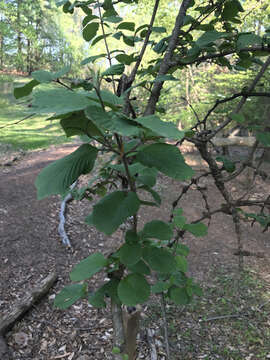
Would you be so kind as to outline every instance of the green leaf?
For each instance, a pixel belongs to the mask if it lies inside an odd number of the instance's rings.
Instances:
[[[110,91],[106,90],[101,90],[99,95],[100,95],[100,97],[98,96],[96,92],[97,91],[93,91],[89,94],[89,98],[92,100],[93,100],[99,104],[96,105],[100,106],[100,98],[101,97],[102,101],[104,105],[109,107],[113,110],[115,111],[119,110],[122,106],[124,102],[122,97],[119,97],[114,94]]]
[[[105,308],[106,306],[106,302],[104,300],[104,292],[99,290],[91,294],[89,294],[88,298],[88,302],[93,306],[97,308]]]
[[[123,35],[123,40],[125,44],[129,46],[134,47],[134,36],[127,36]]]
[[[127,266],[129,270],[135,273],[143,274],[146,275],[150,275],[151,272],[149,268],[145,263],[144,261],[140,260],[139,262],[133,265],[129,265]]]
[[[216,161],[221,162],[222,162],[225,169],[228,173],[233,173],[235,171],[236,167],[235,168],[235,163],[231,161],[228,157],[224,156],[218,156],[217,158],[216,156]]]
[[[158,27],[154,26],[153,28],[152,26],[152,31],[158,33],[166,33],[166,31],[167,31],[165,27]]]
[[[145,185],[151,188],[152,187],[156,184],[157,171],[155,168],[151,168],[145,167],[143,169],[138,172],[138,176],[136,179],[137,182]]]
[[[107,21],[105,22],[117,23],[121,22],[123,19],[119,16],[107,16],[109,17],[106,17],[103,19]]]
[[[85,134],[89,136],[102,136],[102,133],[96,126],[92,121],[85,117],[84,112],[79,112],[72,114],[69,116],[62,119],[61,119],[60,123],[62,127],[65,132],[67,137],[69,137],[77,135]]]
[[[240,50],[249,46],[262,44],[262,40],[259,35],[253,34],[240,34],[237,41],[237,49]]]
[[[221,38],[224,38],[228,35],[224,32],[218,32],[214,30],[212,31],[208,31],[203,34],[196,42],[197,46],[198,46],[201,48],[203,48],[207,46],[212,43]]]
[[[175,210],[173,214],[174,215],[173,220],[173,224],[177,227],[181,229],[183,228],[183,227],[186,222],[186,218],[182,215],[183,213],[183,209],[181,208],[179,208]]]
[[[135,244],[139,242],[140,239],[137,233],[133,230],[127,230],[125,236],[125,241],[126,243],[131,245],[135,243]]]
[[[187,272],[188,266],[187,261],[185,257],[180,255],[177,255],[175,258],[177,264],[177,268],[181,271],[185,273]]]
[[[62,289],[59,294],[56,295],[54,302],[54,306],[59,308],[63,310],[66,309],[76,302],[78,299],[83,298],[86,294],[86,285],[84,284],[74,284],[67,286]]]
[[[78,264],[74,267],[70,274],[70,279],[73,281],[79,281],[91,278],[91,277],[102,269],[107,265],[107,261],[101,253],[94,253],[83,260]]]
[[[169,240],[173,237],[173,232],[170,226],[166,223],[162,221],[158,220],[153,220],[153,221],[146,223],[142,231],[142,235],[145,237],[149,238],[153,238],[163,240]]]
[[[151,292],[155,294],[156,293],[160,293],[164,292],[168,290],[170,286],[170,283],[161,281],[158,281],[158,282],[154,284],[151,288]]]
[[[242,11],[242,12],[244,11],[239,1],[237,0],[231,0],[226,2],[225,2],[222,14],[221,15],[223,19],[227,21],[232,20],[236,15],[237,17],[238,12]]]
[[[201,237],[207,235],[208,231],[208,227],[205,224],[201,223],[197,223],[193,224],[185,224],[182,228],[188,231],[193,234],[193,235],[197,237]]]
[[[94,46],[96,44],[100,41],[110,36],[111,34],[112,33],[107,33],[109,34],[101,35],[97,36],[91,43],[91,46]]]
[[[168,294],[169,298],[175,303],[179,305],[184,305],[188,304],[191,300],[191,298],[188,294],[185,288],[181,288],[174,286],[173,286],[169,289]]]
[[[270,145],[270,133],[268,132],[263,132],[265,133],[259,132],[257,133],[256,134],[256,139],[262,144],[267,147],[269,147]]]
[[[136,118],[136,120],[135,121],[154,132],[161,136],[175,140],[180,140],[185,136],[185,132],[183,131],[179,131],[175,125],[175,124],[167,122],[160,120],[158,116],[154,115],[150,115],[148,116]]]
[[[81,62],[81,65],[85,65],[89,63],[94,63],[97,59],[102,58],[103,58],[107,55],[105,54],[99,54],[101,55],[97,55],[89,57],[85,59]]]
[[[121,135],[126,136],[135,136],[139,134],[139,130],[135,123],[124,115],[125,114],[111,112],[111,113],[106,112],[100,107],[94,105],[88,107],[85,111],[86,116],[99,128],[103,128],[109,130],[114,133],[115,132]]]
[[[142,249],[140,244],[138,243],[130,244],[126,243],[120,248],[118,252],[119,252],[120,258],[121,263],[127,266],[128,265],[133,265],[137,263],[141,259],[142,253]]]
[[[96,35],[99,28],[99,23],[95,22],[93,22],[86,25],[83,30],[83,36],[84,40],[89,41],[93,39]]]
[[[168,250],[164,248],[150,247],[145,247],[143,250],[143,257],[145,261],[149,264],[150,268],[161,273],[170,273],[175,271],[177,266],[174,257]]]
[[[66,89],[60,88],[52,88],[54,89],[34,91],[32,106],[33,110],[37,113],[44,114],[54,113],[56,115],[66,114],[75,111],[83,110],[91,103],[88,98],[84,95],[80,93]]]
[[[42,70],[38,70],[40,71],[36,71],[31,74],[34,79],[40,83],[46,83],[50,82],[55,79],[54,78],[53,73],[52,73],[48,71]]]
[[[82,22],[82,26],[84,27],[90,22],[95,19],[99,19],[97,16],[90,14],[88,15],[84,18]]]
[[[134,31],[135,29],[135,23],[133,22],[122,22],[122,23],[118,25],[116,29],[119,30],[123,30],[121,29],[125,30]]]
[[[124,72],[125,68],[126,67],[122,64],[115,64],[117,65],[113,65],[107,69],[107,70],[102,73],[102,76],[109,76],[116,75],[120,75]]]
[[[190,252],[188,247],[186,245],[182,244],[177,244],[176,249],[175,249],[177,254],[180,255],[187,257],[189,253]]]
[[[118,295],[123,304],[130,306],[133,306],[138,304],[143,303],[149,298],[150,294],[150,286],[142,274],[131,274],[126,277],[120,281],[118,288]]]
[[[22,86],[16,87],[14,89],[14,96],[17,100],[18,99],[22,97],[30,95],[34,87],[40,84],[39,82],[35,80],[32,80],[26,84]]]
[[[120,54],[115,57],[117,60],[117,61],[126,65],[130,65],[131,63],[136,61],[136,56],[135,59],[133,55]]]
[[[143,149],[138,152],[137,156],[137,160],[146,166],[151,167],[155,167],[161,172],[170,177],[180,180],[184,180],[189,179],[193,176],[194,172],[191,167],[186,164],[184,159],[179,149],[172,145],[161,143],[156,143],[144,147]]]
[[[99,203],[94,206],[94,209],[91,217],[86,217],[86,224],[90,219],[90,223],[94,224],[98,230],[103,232],[108,235],[110,235],[130,216],[134,215],[138,211],[140,204],[140,202],[137,196],[134,192],[117,191],[112,193],[105,196]]]
[[[35,182],[38,194],[38,199],[41,199],[50,195],[55,194],[64,194],[74,182],[82,174],[87,174],[92,170],[97,156],[98,150],[94,147],[88,144],[83,144],[75,151],[69,155],[52,163],[43,169],[39,174]]]

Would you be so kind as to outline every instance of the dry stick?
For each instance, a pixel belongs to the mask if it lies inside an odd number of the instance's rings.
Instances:
[[[192,0],[183,0],[178,13],[173,31],[169,41],[168,47],[164,57],[161,63],[158,75],[159,76],[167,74],[167,73],[170,68],[170,62],[172,59],[174,51],[177,45],[182,25],[183,27],[184,20],[186,13],[188,7]],[[148,102],[145,110],[144,115],[151,115],[155,113],[156,105],[158,101],[162,87],[164,82],[162,81],[157,81],[154,85]]]
[[[15,325],[15,323],[21,319],[27,311],[29,311],[32,306],[45,295],[55,282],[57,278],[56,273],[52,273],[41,281],[39,286],[38,286],[32,290],[20,301],[18,305],[0,321],[0,360],[8,360],[9,356],[8,349],[4,339],[4,335]]]

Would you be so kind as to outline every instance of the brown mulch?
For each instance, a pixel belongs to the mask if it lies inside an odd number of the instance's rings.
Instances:
[[[65,312],[52,308],[54,294],[69,282],[68,274],[73,265],[93,252],[102,251],[107,254],[113,251],[121,240],[122,232],[118,231],[109,238],[84,224],[84,217],[90,213],[91,204],[87,201],[70,203],[67,215],[67,231],[74,249],[68,249],[63,246],[57,232],[60,201],[57,196],[37,202],[34,181],[40,170],[50,162],[68,154],[76,149],[77,145],[70,144],[19,155],[13,161],[11,155],[0,161],[0,226],[0,316],[4,315],[32,288],[51,271],[55,270],[59,277],[59,281],[44,299],[37,304],[6,336],[7,341],[15,360],[68,359],[68,360],[111,359],[112,326],[110,320],[108,310],[96,310],[85,301],[77,303]],[[209,275],[213,266],[224,264],[237,269],[238,257],[233,255],[236,248],[236,241],[231,218],[223,214],[217,214],[212,220],[208,235],[203,238],[188,236],[184,240],[191,250],[189,258],[189,272],[198,281],[205,281]],[[244,249],[255,255],[245,257],[245,265],[258,271],[265,280],[270,281],[269,272],[270,245],[269,233],[261,233],[259,226],[246,223],[243,226]],[[164,177],[159,177],[157,187],[165,199],[161,208],[143,208],[140,212],[140,224],[155,218],[168,220],[172,202],[183,188],[183,184]],[[204,209],[204,204],[201,194],[193,188],[181,202],[186,217],[191,221],[199,217]],[[211,179],[205,178],[204,183],[211,208],[217,208],[222,200]],[[266,193],[270,194],[270,183],[263,184],[258,178],[253,191],[253,197],[264,197]],[[188,161],[199,173],[205,166],[195,154],[187,154]],[[242,183],[233,184],[230,189],[232,193],[245,192],[245,175]],[[149,359],[143,349],[141,358]],[[269,172],[270,166],[265,164],[265,170]],[[89,286],[94,287],[94,279]]]

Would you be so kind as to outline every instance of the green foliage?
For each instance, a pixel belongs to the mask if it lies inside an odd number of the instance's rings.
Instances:
[[[130,306],[143,303],[149,298],[150,294],[150,286],[143,275],[136,273],[127,276],[120,281],[118,288],[118,295],[123,304]]]
[[[97,155],[97,149],[89,144],[82,144],[76,151],[69,155],[52,163],[42,170],[38,176],[35,182],[36,187],[38,192],[38,199],[41,199],[50,195],[55,194],[63,194],[69,189],[70,185],[76,181],[80,175],[89,173],[92,169],[94,165]]]
[[[64,287],[59,294],[56,295],[54,302],[54,306],[61,309],[66,309],[76,302],[78,300],[82,298],[86,295],[86,288],[85,284],[71,284],[71,285]]]
[[[100,271],[107,263],[107,261],[101,253],[96,253],[91,255],[82,261],[76,266],[74,268],[70,273],[70,277],[72,281],[79,281],[91,278],[94,274]]]

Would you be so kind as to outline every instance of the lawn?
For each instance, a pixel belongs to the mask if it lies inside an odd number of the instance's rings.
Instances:
[[[38,115],[25,120],[19,123],[2,128],[1,127],[10,124],[15,123],[22,119],[31,113],[31,109],[26,105],[30,103],[30,99],[22,99],[16,100],[13,96],[13,86],[15,85],[22,84],[30,79],[4,75],[0,75],[0,143],[5,144],[11,144],[14,149],[32,150],[34,149],[45,148],[53,144],[60,144],[68,141],[63,131],[60,126],[58,121],[45,121],[46,117]]]

